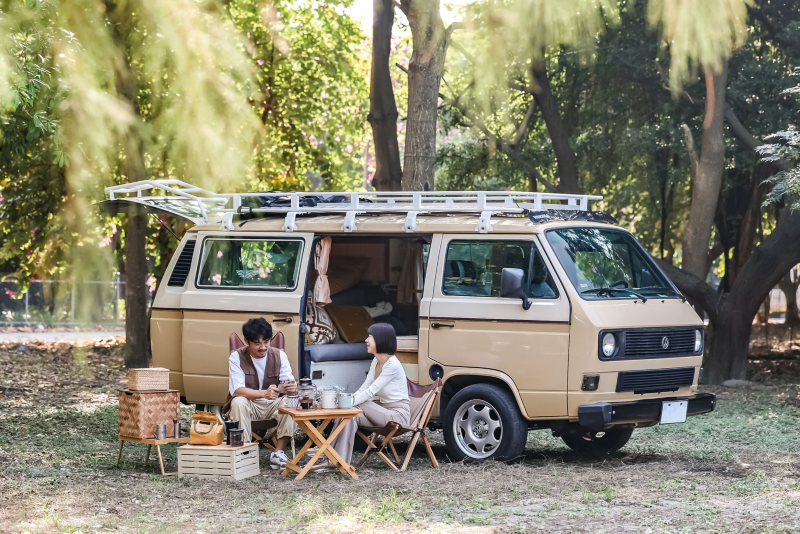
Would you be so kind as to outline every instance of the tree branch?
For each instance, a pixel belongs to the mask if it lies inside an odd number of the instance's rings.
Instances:
[[[692,274],[669,263],[663,261],[655,257],[652,257],[658,265],[680,290],[683,293],[702,308],[707,313],[712,324],[716,323],[718,318],[718,304],[722,296],[710,286],[700,279]]]
[[[689,154],[691,163],[691,176],[693,180],[696,175],[699,160],[698,158],[694,142],[693,136],[690,129],[686,124],[681,124],[684,131],[684,137],[686,145],[687,150]]]
[[[516,133],[510,145],[516,148],[520,143],[528,128],[528,125],[536,109],[536,104],[535,100],[531,100],[531,101],[524,117],[518,128]]]

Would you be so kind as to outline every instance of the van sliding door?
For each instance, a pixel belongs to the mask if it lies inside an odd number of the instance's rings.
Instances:
[[[187,290],[181,294],[181,306],[183,310],[182,359],[184,392],[189,403],[224,404],[228,390],[228,359],[230,354],[229,339],[231,332],[241,336],[241,327],[248,319],[263,317],[273,326],[274,333],[282,332],[285,338],[285,349],[296,377],[299,370],[298,352],[301,320],[301,306],[305,291],[306,274],[312,252],[313,234],[297,233],[258,234],[201,232],[198,236]]]

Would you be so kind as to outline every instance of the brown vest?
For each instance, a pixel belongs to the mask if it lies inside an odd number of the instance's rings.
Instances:
[[[270,346],[267,351],[265,370],[262,385],[258,384],[258,375],[252,359],[249,353],[249,346],[246,345],[236,350],[239,354],[240,366],[245,375],[245,388],[256,390],[266,390],[272,385],[279,386],[279,378],[281,365],[280,350]],[[233,398],[229,393],[225,404],[223,407],[224,414],[229,412]]]

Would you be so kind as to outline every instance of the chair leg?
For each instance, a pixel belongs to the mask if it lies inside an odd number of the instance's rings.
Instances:
[[[428,439],[426,435],[423,434],[422,438],[427,452],[433,468],[438,468],[438,463],[433,452]]]
[[[400,459],[392,439],[390,438],[389,437],[388,444],[388,445],[394,457],[395,461],[399,463]]]
[[[367,449],[359,461],[354,467],[358,468],[362,467],[372,453],[378,449],[372,440],[359,430],[357,432],[358,436],[362,438],[367,444]]]
[[[420,437],[420,432],[415,432],[413,437],[407,448],[404,460],[400,471],[405,471],[410,461],[412,454],[417,443]]]

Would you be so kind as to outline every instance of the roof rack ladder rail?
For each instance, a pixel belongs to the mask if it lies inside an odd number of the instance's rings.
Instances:
[[[357,213],[356,211],[347,211],[345,214],[344,222],[341,228],[344,232],[350,233],[358,229],[355,222],[355,217]]]
[[[580,210],[583,211],[588,211],[588,199],[587,195],[582,195],[580,201]]]
[[[290,233],[298,230],[295,220],[296,216],[299,212],[288,212],[286,215],[284,224],[282,228],[284,232]]]
[[[480,233],[487,233],[493,231],[493,227],[491,223],[491,219],[492,211],[482,211],[479,220],[478,224],[474,230]]]

